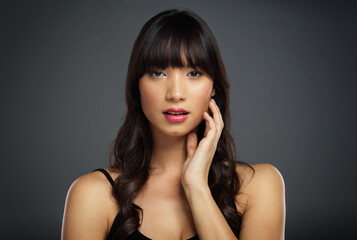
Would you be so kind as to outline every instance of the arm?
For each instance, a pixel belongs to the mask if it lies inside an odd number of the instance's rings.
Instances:
[[[217,106],[213,101],[210,104],[210,108],[213,114],[213,118],[206,113],[203,115],[206,122],[206,127],[205,136],[197,147],[197,137],[194,133],[190,133],[187,138],[187,158],[182,171],[181,181],[187,198],[189,203],[197,231],[201,239],[205,240],[214,239],[236,239],[226,220],[215,202],[210,192],[208,185],[208,174],[209,170],[220,134],[223,128],[223,122]],[[256,168],[256,173],[245,187],[244,190],[248,197],[248,203],[242,219],[242,227],[240,235],[240,240],[247,240],[251,239],[258,240],[262,239],[267,240],[279,240],[284,239],[285,206],[284,191],[284,184],[281,175],[275,168],[268,164],[262,164]]]
[[[78,178],[71,186],[67,195],[63,219],[61,239],[64,240],[79,240],[84,239],[88,240],[95,239],[105,239],[107,230],[108,222],[106,215],[106,200],[108,203],[108,190],[110,193],[110,185],[97,173],[91,173]]]
[[[254,165],[255,172],[254,176],[244,188],[244,190],[249,197],[242,221],[242,225],[239,240],[284,240],[285,214],[285,191],[283,178],[277,169],[271,165],[267,164]],[[185,192],[190,204],[196,227],[201,239],[236,239],[224,217],[211,195],[208,186],[206,188],[202,183],[201,187],[191,188]]]
[[[219,239],[232,240],[237,239],[228,224],[212,196],[208,184],[208,177],[209,171],[220,135],[223,128],[223,121],[217,105],[215,104],[214,100],[210,100],[209,107],[213,114],[212,118],[206,111],[203,116],[206,122],[206,127],[204,137],[197,147],[197,135],[194,133],[190,133],[187,138],[187,158],[183,167],[181,179],[182,184],[191,209],[197,232],[202,240]]]
[[[203,185],[200,187],[198,186],[189,190],[185,189],[186,196],[190,205],[197,232],[198,232],[200,239],[205,240],[214,240],[219,239],[232,240],[237,239],[231,229],[212,196],[209,187]]]

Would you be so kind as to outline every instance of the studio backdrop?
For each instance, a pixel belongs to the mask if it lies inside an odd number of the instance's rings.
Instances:
[[[187,8],[195,12],[207,22],[216,36],[230,81],[232,129],[240,160],[251,164],[269,163],[278,168],[285,180],[286,196],[286,240],[357,239],[355,228],[357,194],[355,189],[356,177],[356,90],[357,36],[356,5],[351,1],[245,1],[241,0],[203,1],[137,1],[35,1],[15,0],[0,2],[1,30],[1,93],[1,187],[0,222],[2,239],[59,239],[66,193],[75,179],[97,168],[108,166],[109,149],[125,114],[124,84],[131,48],[142,25],[151,17],[161,11],[173,8]]]

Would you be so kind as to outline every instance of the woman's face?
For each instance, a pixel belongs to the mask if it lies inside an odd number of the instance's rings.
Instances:
[[[215,93],[215,89],[213,89],[213,81],[207,73],[198,69],[188,67],[180,68],[175,68],[169,67],[165,69],[155,69],[143,75],[139,81],[139,85],[141,101],[141,105],[144,113],[150,123],[153,134],[160,132],[162,134],[170,136],[182,136],[186,135],[198,126],[203,118],[203,113],[208,110],[208,105],[211,98]]]

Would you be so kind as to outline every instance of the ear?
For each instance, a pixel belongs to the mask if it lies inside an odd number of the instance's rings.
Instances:
[[[211,97],[215,96],[216,90],[215,92],[215,88],[213,88],[211,93]]]

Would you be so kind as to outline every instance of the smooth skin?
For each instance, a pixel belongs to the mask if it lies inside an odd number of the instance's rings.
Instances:
[[[135,203],[143,208],[144,214],[139,231],[148,237],[155,240],[178,239],[185,240],[198,233],[201,239],[205,240],[214,239],[237,239],[234,235],[211,195],[208,185],[208,173],[224,124],[218,107],[211,97],[215,95],[212,79],[204,72],[194,68],[170,68],[158,69],[145,75],[140,79],[139,84],[143,110],[150,123],[153,134],[154,146],[151,164],[153,169],[147,183],[135,199]],[[269,164],[258,164],[253,166],[255,175],[250,168],[243,166],[237,166],[236,170],[243,181],[240,192],[236,197],[236,207],[244,216],[239,240],[284,240],[285,211],[285,194],[283,178],[277,169]],[[111,194],[111,186],[103,174],[99,172],[92,172],[77,179],[70,188],[67,196],[63,221],[62,234],[62,239],[66,240],[95,239],[105,239],[120,208]],[[190,112],[189,116],[183,123],[172,123],[165,118],[162,112],[169,107],[181,107]],[[195,129],[202,118],[207,122],[204,137],[198,144]],[[107,168],[114,179],[119,175]],[[208,114],[208,108],[213,115]]]

